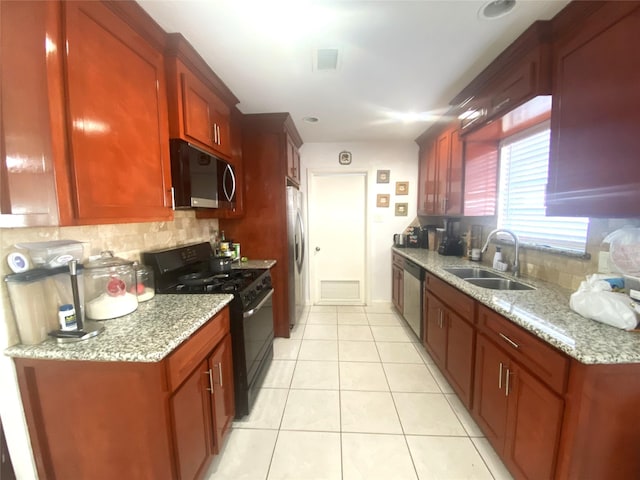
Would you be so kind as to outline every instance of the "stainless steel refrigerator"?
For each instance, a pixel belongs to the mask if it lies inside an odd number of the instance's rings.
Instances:
[[[290,329],[299,321],[304,307],[303,270],[305,258],[305,228],[302,214],[303,204],[303,195],[299,190],[294,187],[287,187],[287,227],[288,257],[289,263],[288,268],[289,308]]]

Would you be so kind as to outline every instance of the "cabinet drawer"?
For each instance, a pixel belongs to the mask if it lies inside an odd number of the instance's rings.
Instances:
[[[471,298],[464,294],[454,287],[432,275],[427,273],[425,281],[426,288],[443,301],[451,309],[455,311],[465,319],[470,322],[475,322],[474,313],[474,309],[475,301]]]
[[[392,253],[392,261],[393,265],[397,266],[403,269],[404,267],[405,262],[404,257],[396,253]]]
[[[563,394],[566,390],[569,362],[568,358],[557,350],[485,306],[478,305],[478,318],[479,326],[487,336],[501,346],[517,361],[529,369],[534,374],[558,393]]]
[[[203,361],[207,356],[229,331],[229,307],[225,308],[199,329],[188,339],[173,352],[166,360],[168,381],[170,390],[173,391],[181,384],[199,363]]]

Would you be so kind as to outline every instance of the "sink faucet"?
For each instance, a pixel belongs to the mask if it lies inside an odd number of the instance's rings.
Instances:
[[[517,236],[512,230],[506,229],[496,229],[490,232],[484,245],[481,250],[482,253],[485,253],[488,247],[490,240],[499,233],[506,233],[512,236],[514,241],[515,249],[515,257],[512,268],[513,274],[516,278],[520,276],[519,253],[519,241]]]

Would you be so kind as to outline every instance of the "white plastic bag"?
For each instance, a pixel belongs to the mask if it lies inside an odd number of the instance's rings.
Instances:
[[[612,292],[610,284],[597,275],[592,275],[587,277],[586,281],[583,281],[576,292],[571,295],[570,300],[570,308],[577,313],[587,318],[619,328],[627,330],[632,330],[637,326],[638,322],[634,308],[634,303],[626,294]]]

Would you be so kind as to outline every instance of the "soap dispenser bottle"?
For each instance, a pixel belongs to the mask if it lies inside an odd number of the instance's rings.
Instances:
[[[494,269],[498,269],[499,263],[502,262],[502,256],[501,247],[497,246],[496,249],[493,260],[493,265],[492,265]]]

